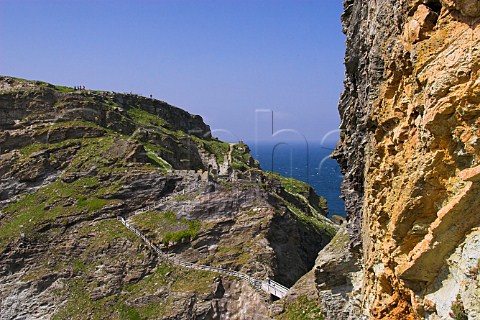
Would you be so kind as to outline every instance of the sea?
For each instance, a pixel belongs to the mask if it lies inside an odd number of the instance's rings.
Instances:
[[[316,190],[317,194],[327,199],[330,217],[334,215],[346,217],[344,203],[340,196],[341,196],[340,186],[343,178],[337,162],[329,157],[335,148],[335,144],[321,143],[294,142],[282,143],[260,142],[247,142],[251,150],[252,156],[259,161],[261,169],[278,173],[286,177],[293,178],[303,181],[309,184]]]

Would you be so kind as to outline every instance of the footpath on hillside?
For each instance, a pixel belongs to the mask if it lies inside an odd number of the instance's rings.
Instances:
[[[278,298],[283,298],[290,289],[270,279],[266,281],[256,279],[246,274],[240,272],[218,268],[215,267],[187,262],[168,255],[163,252],[156,246],[144,235],[129,223],[122,217],[117,217],[118,220],[126,227],[133,232],[145,242],[153,251],[157,253],[160,258],[165,261],[168,261],[175,265],[190,269],[209,271],[234,277],[246,281],[254,288],[257,290],[261,290]]]

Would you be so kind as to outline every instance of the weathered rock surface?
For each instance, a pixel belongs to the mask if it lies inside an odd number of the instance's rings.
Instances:
[[[313,267],[318,251],[326,245],[338,228],[329,220],[319,198],[308,185],[261,171],[251,157],[247,145],[230,145],[211,138],[209,129],[200,118],[162,102],[137,96],[93,91],[77,91],[70,88],[0,76],[0,319],[253,319],[269,318],[272,299],[240,280],[203,271],[185,270],[160,261],[139,238],[116,220],[116,215],[124,216],[166,252],[186,261],[208,264],[241,271],[262,279],[269,277],[288,286],[292,285]]]
[[[335,153],[345,175],[343,187],[349,219],[350,246],[343,257],[350,257],[347,266],[360,266],[360,271],[353,267],[347,270],[348,279],[362,278],[357,282],[350,280],[342,283],[353,283],[340,298],[330,278],[322,260],[315,269],[326,270],[313,276],[321,305],[328,309],[333,299],[342,312],[336,317],[326,310],[331,319],[355,319],[364,316],[373,319],[418,319],[479,318],[479,281],[477,267],[480,257],[478,230],[480,226],[479,198],[480,124],[480,51],[479,0],[442,0],[364,1],[346,0],[342,20],[347,39],[345,90],[340,100],[341,126],[341,141]],[[339,278],[344,275],[345,260],[333,261],[340,269]]]

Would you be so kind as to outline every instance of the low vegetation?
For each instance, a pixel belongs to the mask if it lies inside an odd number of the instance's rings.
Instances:
[[[229,148],[229,144],[221,141],[215,138],[213,138],[210,140],[206,140],[198,138],[199,137],[192,136],[193,141],[202,149],[209,153],[214,155],[216,159],[219,164],[223,164],[225,156],[228,154]]]
[[[291,303],[287,303],[285,307],[285,312],[278,318],[284,320],[298,320],[303,319],[307,320],[308,319],[323,320],[324,318],[321,308],[318,306],[317,302],[311,299],[306,296],[301,296]]]
[[[249,152],[249,148],[246,144],[242,143],[238,143],[238,144],[233,145],[231,154],[232,160],[232,169],[244,172],[250,170],[252,167],[252,162],[253,160]]]
[[[132,218],[132,223],[145,231],[148,231],[147,235],[157,242],[161,242],[165,245],[172,243],[179,242],[190,241],[196,237],[201,225],[199,221],[184,219],[186,218],[177,219],[176,214],[170,210],[165,212],[147,212],[138,214]]]
[[[91,188],[98,186],[98,180],[94,177],[85,177],[77,180],[71,183],[66,183],[59,179],[53,183],[40,189],[34,193],[26,196],[22,199],[4,209],[5,216],[0,227],[0,250],[8,243],[15,238],[21,236],[34,238],[42,235],[36,232],[47,224],[53,223],[60,226],[67,223],[70,216],[74,216],[80,213],[87,215],[99,210],[109,203],[113,203],[116,200],[108,200],[100,199],[92,195]]]
[[[319,231],[328,235],[331,237],[335,236],[336,232],[337,232],[338,228],[331,223],[325,221],[313,216],[308,215],[301,210],[290,204],[282,199],[286,205],[290,212],[294,214],[298,220],[304,222],[302,223],[308,224],[312,226]]]
[[[148,126],[163,127],[167,126],[167,122],[163,119],[146,111],[139,108],[129,108],[127,111],[128,114],[133,120],[142,125]]]
[[[87,282],[87,275],[69,280],[67,284],[68,301],[53,317],[53,319],[84,319],[85,315],[92,319],[107,319],[111,318],[128,319],[156,319],[169,316],[172,311],[171,306],[179,301],[168,296],[178,293],[184,296],[189,295],[203,295],[212,292],[215,274],[209,272],[183,269],[174,267],[166,263],[160,263],[152,274],[141,279],[137,282],[125,285],[121,292],[96,300],[91,298],[91,293],[94,288],[92,283]],[[125,301],[139,301],[146,297],[150,297],[149,303],[125,303]],[[169,295],[163,295],[161,290],[168,287]]]
[[[55,112],[76,102],[81,107],[105,108],[117,118],[109,123],[105,113],[93,122],[78,120],[41,124],[35,130],[35,137],[47,137],[46,143],[36,142],[19,149],[12,171],[22,173],[40,186],[0,211],[0,252],[20,238],[27,244],[49,246],[45,261],[40,261],[27,271],[22,281],[41,281],[49,276],[58,277],[52,289],[61,303],[53,319],[134,319],[169,318],[184,297],[187,303],[210,294],[216,273],[182,269],[158,260],[140,239],[115,219],[114,215],[132,211],[143,203],[149,181],[162,181],[163,177],[136,184],[137,174],[143,179],[144,173],[163,175],[173,167],[165,159],[173,162],[189,155],[186,146],[197,147],[222,163],[230,154],[233,168],[240,171],[257,170],[247,146],[242,143],[232,146],[217,139],[203,139],[173,130],[167,121],[142,109],[139,104],[129,107],[116,105],[114,96],[102,99],[90,90],[83,100],[74,95],[67,95],[71,101],[61,101],[52,107]],[[221,265],[233,269],[240,269],[258,264],[272,264],[270,257],[266,258],[257,252],[266,242],[262,234],[271,222],[271,213],[263,217],[252,209],[245,212],[248,222],[260,226],[258,235],[242,230],[228,241],[218,241],[215,254],[210,255],[212,265]],[[174,211],[136,213],[131,222],[157,244],[170,245],[194,240],[207,223],[178,217]],[[332,236],[336,230],[327,223],[291,204],[288,196],[280,199],[298,220]],[[303,297],[287,307],[287,319],[319,319],[320,312],[308,298]],[[276,176],[287,192],[293,195],[308,208],[309,186],[299,181]],[[229,187],[239,188],[238,192],[253,188],[257,191],[268,186],[263,181],[238,183],[229,181],[217,189],[225,194]],[[73,88],[37,83],[42,91],[73,92]],[[189,201],[200,195],[200,191],[177,196],[169,201]],[[176,187],[160,183],[152,198]],[[141,191],[143,198],[133,199],[130,190]],[[217,228],[224,234],[231,232],[228,225]],[[48,141],[52,132],[56,132],[56,141]],[[137,132],[137,136],[127,137],[129,130]],[[137,151],[143,151],[142,145],[146,152],[137,158]],[[73,131],[78,139],[69,138]],[[209,246],[208,250],[215,251],[215,246]],[[319,206],[325,205],[320,198]],[[261,176],[257,171],[252,176]],[[38,172],[38,176],[27,175]]]
[[[221,245],[219,246],[215,255],[215,261],[213,265],[221,267],[225,267],[233,269],[241,268],[249,263],[254,258],[249,250],[253,244],[249,241],[242,244],[232,246],[232,245],[223,246]]]
[[[296,218],[304,223],[312,226],[319,231],[323,232],[332,237],[336,234],[338,228],[328,221],[323,215],[326,211],[326,201],[323,197],[318,197],[318,204],[309,202],[311,201],[306,198],[310,195],[311,188],[307,183],[291,178],[284,177],[279,174],[271,172],[266,172],[267,178],[279,180],[285,191],[293,197],[298,204],[298,207],[279,194],[275,194],[277,198],[284,203],[287,208],[296,216]],[[299,208],[300,204],[303,209]]]
[[[292,178],[288,178],[282,177],[280,179],[282,186],[283,187],[284,187],[286,191],[293,194],[297,194],[308,195],[310,191],[311,187],[306,183]]]
[[[465,308],[460,295],[458,294],[455,301],[452,303],[451,308],[450,316],[455,320],[468,320],[468,316],[465,310]]]
[[[159,156],[155,151],[151,149],[147,146],[145,146],[146,151],[147,153],[147,157],[155,164],[164,172],[165,172],[172,169],[172,166],[166,161]]]

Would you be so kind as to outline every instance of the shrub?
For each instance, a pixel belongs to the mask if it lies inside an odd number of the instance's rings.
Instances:
[[[458,320],[468,320],[468,315],[467,315],[462,301],[461,300],[460,294],[457,294],[456,301],[452,302],[450,315],[453,319]]]
[[[179,242],[190,241],[195,238],[200,228],[200,223],[197,221],[189,221],[185,219],[182,219],[182,223],[187,223],[189,228],[174,232],[167,232],[163,238],[162,241],[165,245],[167,245],[171,242]]]

